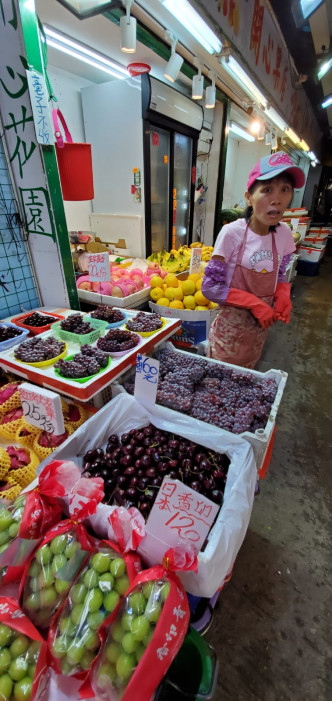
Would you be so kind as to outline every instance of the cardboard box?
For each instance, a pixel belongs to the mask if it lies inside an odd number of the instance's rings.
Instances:
[[[194,346],[208,338],[209,331],[211,324],[218,313],[218,309],[203,311],[180,310],[162,306],[149,301],[150,309],[164,317],[171,317],[181,319],[181,331],[177,332],[172,338],[174,345],[179,347],[186,348]]]

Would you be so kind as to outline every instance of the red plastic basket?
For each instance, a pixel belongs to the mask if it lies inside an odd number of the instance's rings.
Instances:
[[[35,327],[24,323],[24,319],[30,316],[36,310],[32,310],[29,312],[19,316],[12,319],[12,323],[19,327],[29,330],[30,334],[37,335],[49,330],[54,322],[50,323],[45,323],[45,326]],[[62,320],[66,317],[53,313],[49,313],[45,311],[36,311],[42,316],[47,316],[56,318],[58,320]]]

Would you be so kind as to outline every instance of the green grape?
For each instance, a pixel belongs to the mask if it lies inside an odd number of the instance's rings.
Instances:
[[[99,610],[103,603],[103,597],[102,593],[99,589],[95,588],[96,589],[91,589],[88,593],[85,598],[85,604],[88,608],[89,613],[93,613]]]
[[[17,657],[24,654],[29,646],[29,642],[28,638],[24,635],[19,635],[12,643],[10,647],[10,653],[13,658]]]
[[[62,554],[58,554],[54,556],[51,567],[53,574],[55,574],[61,570],[66,564],[67,562],[67,558]]]
[[[1,532],[0,533],[0,546],[7,545],[10,539],[9,529]]]
[[[170,586],[171,586],[169,582],[164,582],[160,591],[160,593],[161,599],[163,603],[165,602],[170,590]]]
[[[95,650],[99,647],[100,643],[99,637],[97,633],[87,628],[83,635],[82,636],[82,640],[86,649],[90,651],[94,651]]]
[[[29,663],[35,663],[37,662],[41,646],[41,643],[38,641],[32,641],[29,646],[27,653],[27,659]]]
[[[145,647],[144,646],[142,643],[138,643],[138,644],[135,651],[135,655],[137,663],[137,665],[140,661],[145,651]]]
[[[97,572],[93,569],[88,569],[85,574],[83,578],[83,580],[84,584],[87,589],[91,589],[97,587],[98,585],[98,576]]]
[[[61,661],[61,670],[64,675],[72,674],[73,666],[72,663],[71,665],[67,658],[63,658]]]
[[[111,612],[115,609],[119,602],[120,601],[120,597],[118,593],[114,590],[104,595],[103,599],[103,603],[104,607],[107,612]]]
[[[129,579],[127,575],[125,575],[116,579],[115,584],[115,589],[118,593],[120,596],[124,596],[126,592],[129,587]]]
[[[122,642],[122,646],[124,651],[129,654],[133,653],[136,649],[138,643],[131,632],[127,632],[123,637]]]
[[[93,662],[95,658],[95,654],[94,653],[89,651],[90,650],[86,650],[84,653],[80,662],[81,667],[85,670],[90,670]]]
[[[118,658],[116,665],[116,670],[117,674],[121,679],[126,680],[130,677],[136,665],[135,656],[125,653],[121,653]]]
[[[54,584],[56,592],[60,595],[65,594],[68,590],[70,586],[70,582],[64,580],[56,579]]]
[[[159,619],[161,614],[162,608],[160,603],[154,600],[154,601],[148,603],[145,610],[145,616],[149,622],[156,623],[157,623]]]
[[[63,617],[65,618],[60,618],[59,624],[59,628],[62,635],[63,634],[74,635],[76,628],[75,624],[73,622],[70,617]]]
[[[29,581],[29,586],[32,592],[39,592],[40,587],[39,586],[39,577],[31,577]],[[41,573],[41,570],[40,571]]]
[[[136,641],[142,641],[148,634],[150,629],[150,625],[147,619],[143,615],[138,617],[133,621],[132,628],[132,633]]]
[[[83,656],[84,652],[84,647],[81,642],[82,641],[76,641],[71,644],[68,649],[67,654],[67,659],[70,664],[75,665],[79,664]]]
[[[153,624],[150,628],[150,629],[147,634],[142,641],[143,644],[146,648],[149,645],[153,636],[154,631],[154,627]]]
[[[67,559],[71,559],[75,554],[78,549],[80,549],[80,546],[78,542],[74,539],[72,541],[67,544],[65,548],[64,553]]]
[[[20,526],[20,524],[18,523],[12,523],[8,530],[8,535],[9,533],[10,538],[15,538],[18,534]]]
[[[68,645],[68,638],[65,636],[61,636],[57,638],[54,641],[52,648],[52,653],[56,658],[60,658],[64,657],[67,653]]]
[[[110,568],[111,562],[111,558],[110,554],[106,553],[96,553],[92,558],[91,564],[94,570],[100,574],[107,572]],[[110,574],[113,574],[112,569]]]
[[[9,644],[13,637],[13,632],[11,628],[4,624],[0,624],[0,647],[4,647]]]
[[[25,607],[28,609],[37,611],[40,607],[40,597],[38,593],[36,592],[32,592],[27,598],[25,602]]]
[[[40,598],[41,608],[46,607],[50,607],[56,601],[57,597],[57,593],[53,585],[45,589],[41,590],[40,594]]]
[[[115,621],[112,626],[111,631],[113,640],[116,642],[121,643],[123,637],[125,633],[124,629],[123,629],[120,621]]]
[[[8,546],[8,543],[6,543],[0,546],[0,554],[6,550]],[[1,576],[4,572],[4,568],[3,567],[0,571]]]
[[[12,517],[10,513],[7,509],[3,509],[0,513],[0,532],[2,532],[8,529],[12,522]]]
[[[30,565],[28,573],[30,577],[36,577],[39,575],[40,571],[40,567],[38,563],[35,559],[33,559]]]
[[[0,649],[0,675],[7,671],[12,659],[9,651],[8,648],[2,648],[4,649]]]
[[[50,544],[50,548],[51,552],[55,555],[59,555],[60,554],[65,550],[67,543],[67,536],[64,534],[57,536],[52,540]]]
[[[135,592],[131,594],[130,593],[128,603],[130,608],[135,615],[140,615],[144,613],[146,605],[146,600],[142,592]]]
[[[105,651],[105,655],[108,662],[115,664],[121,651],[121,646],[115,642],[111,642],[106,646]]]
[[[25,657],[16,657],[10,664],[8,669],[8,673],[13,681],[18,681],[22,679],[26,676],[28,669],[28,664]]]
[[[53,575],[51,566],[48,565],[42,569],[42,571],[38,579],[40,589],[45,589],[43,588],[51,587],[54,583],[54,575]]]
[[[99,689],[107,689],[112,681],[115,681],[117,676],[115,667],[110,664],[103,663],[100,667],[98,671],[98,679],[97,677],[98,684]]]
[[[121,622],[121,624],[124,629],[124,630],[131,631],[132,627],[132,624],[135,617],[134,615],[128,612],[125,612],[122,617]]]
[[[113,559],[110,565],[110,572],[115,578],[123,576],[126,572],[126,566],[125,562],[122,558],[118,557]]]
[[[74,585],[73,585],[70,591],[70,596],[74,604],[79,604],[83,603],[87,594],[87,590],[83,583],[78,583]]]
[[[5,673],[0,678],[0,697],[1,701],[6,701],[10,699],[12,694],[13,684],[13,682],[9,674]]]
[[[84,605],[82,604],[78,604],[73,607],[73,608],[71,612],[71,618],[73,622],[77,625],[79,624],[83,616],[84,609]]]
[[[14,695],[15,701],[27,701],[31,698],[32,684],[32,679],[27,676],[15,684],[14,689]]]
[[[36,665],[34,664],[28,666],[28,676],[33,680],[35,673],[36,669]]]
[[[143,594],[146,600],[148,600],[154,587],[154,582],[152,581],[148,581],[143,584]]]
[[[49,546],[48,545],[44,545],[38,550],[37,551],[35,556],[38,562],[43,565],[49,564],[52,558],[52,553]]]
[[[106,572],[99,577],[98,585],[101,591],[104,593],[111,591],[112,588],[114,584],[114,579],[113,575],[110,574],[110,572]]]
[[[100,611],[98,611],[94,613],[89,613],[87,617],[87,623],[92,630],[96,630],[100,625],[104,618],[104,616],[103,612],[99,610]]]

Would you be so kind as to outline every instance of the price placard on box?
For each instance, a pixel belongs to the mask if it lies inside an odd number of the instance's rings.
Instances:
[[[198,492],[185,485],[180,481],[165,477],[162,483],[146,523],[146,534],[160,543],[160,549],[164,552],[168,547],[173,546],[181,540],[190,542],[198,552],[201,548],[213,524],[220,507]]]
[[[63,434],[65,430],[60,396],[56,393],[46,389],[24,382],[18,387],[25,420],[29,423],[52,434],[57,435]]]
[[[153,358],[137,353],[135,382],[134,393],[135,398],[139,401],[152,403],[153,405],[156,401],[156,398],[159,374],[159,361]]]
[[[201,268],[202,250],[203,249],[196,247],[198,248],[192,248],[191,251],[191,256],[189,274],[196,273],[200,273]]]
[[[90,281],[94,282],[103,282],[111,280],[110,266],[109,259],[109,252],[104,252],[102,253],[89,253],[88,258],[88,273]]]

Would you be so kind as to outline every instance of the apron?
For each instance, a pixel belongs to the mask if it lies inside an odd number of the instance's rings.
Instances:
[[[220,310],[210,329],[209,338],[208,356],[215,359],[248,368],[254,368],[260,357],[266,338],[268,329],[263,329],[250,310],[230,306],[226,303]],[[254,295],[272,307],[275,288],[278,271],[278,256],[275,241],[275,235],[272,231],[273,270],[271,272],[263,273],[248,269],[241,265],[247,239],[248,225],[247,225],[243,241],[240,248],[231,282],[230,287],[242,290]]]

